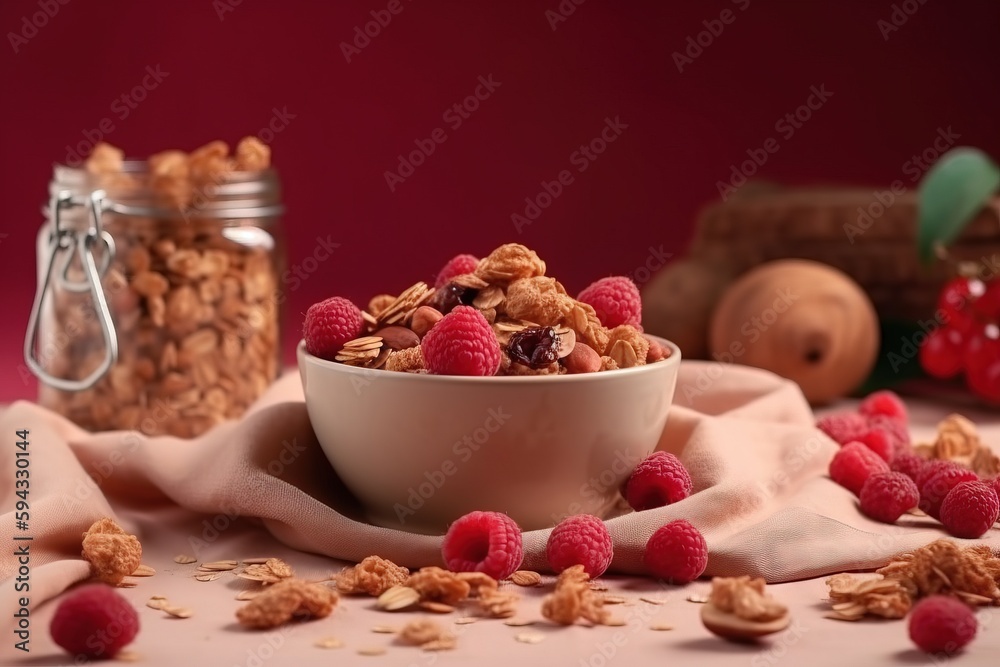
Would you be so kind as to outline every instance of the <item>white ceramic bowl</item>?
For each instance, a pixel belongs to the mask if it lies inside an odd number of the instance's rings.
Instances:
[[[311,424],[328,459],[351,492],[361,501],[372,523],[414,532],[441,534],[454,519],[474,510],[505,511],[525,530],[549,527],[566,515],[578,513],[606,514],[617,503],[619,487],[639,461],[653,451],[663,431],[675,388],[681,355],[677,346],[658,338],[672,353],[667,360],[637,367],[591,374],[523,377],[467,377],[404,373],[358,368],[324,360],[307,353],[301,341],[296,353]]]

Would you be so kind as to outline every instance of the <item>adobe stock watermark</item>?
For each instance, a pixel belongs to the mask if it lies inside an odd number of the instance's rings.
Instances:
[[[570,169],[560,170],[553,181],[541,180],[541,189],[536,195],[525,197],[525,207],[522,212],[511,213],[510,219],[516,231],[521,234],[526,226],[532,225],[551,204],[562,195],[564,189],[575,182],[575,176]],[[605,152],[610,144],[614,143],[629,126],[620,120],[620,116],[616,115],[613,120],[609,117],[604,118],[604,125],[598,134],[589,141],[581,145],[569,155],[568,160],[577,173],[583,173]]]
[[[790,310],[801,296],[793,292],[791,288],[786,287],[775,290],[772,304],[758,314],[749,318],[741,324],[739,331],[742,337],[731,341],[727,350],[712,353],[714,361],[704,366],[694,383],[684,384],[683,392],[688,405],[693,406],[696,398],[704,394],[725,371],[726,366],[733,364],[747,352],[748,346],[756,343],[779,319],[782,315]]]
[[[109,115],[101,119],[93,129],[85,129],[82,133],[83,139],[72,146],[66,145],[66,154],[63,163],[71,167],[79,167],[90,154],[94,146],[116,130],[115,120],[125,121],[138,107],[170,74],[158,64],[146,66],[145,73],[137,84],[112,100],[109,106]]]
[[[876,26],[883,37],[884,41],[888,41],[891,35],[901,29],[909,20],[929,0],[905,0],[900,3],[894,3],[891,7],[891,12],[888,19],[880,19],[876,22]]]
[[[843,229],[850,243],[854,244],[855,238],[867,232],[873,225],[875,221],[882,217],[895,202],[898,197],[906,192],[907,186],[902,179],[895,179],[886,190],[873,192],[872,201],[866,206],[857,208],[857,218],[855,223],[844,223]],[[954,146],[961,136],[948,125],[947,129],[938,127],[937,134],[931,144],[918,154],[913,155],[901,165],[900,171],[906,175],[911,186],[917,183],[945,151]]]
[[[771,641],[770,645],[756,654],[750,661],[751,667],[774,667],[786,656],[791,648],[798,644],[809,630],[808,626],[804,626],[798,618],[793,616],[792,621],[788,628]]]
[[[369,46],[372,40],[379,36],[383,30],[389,26],[394,17],[402,13],[405,7],[401,0],[390,0],[384,9],[371,10],[369,13],[373,20],[367,22],[362,25],[355,25],[353,32],[353,39],[349,42],[341,40],[339,47],[347,63],[351,63],[353,57],[361,54],[362,50]]]
[[[577,7],[583,5],[586,0],[561,0],[554,10],[550,9],[546,10],[544,15],[552,31],[556,31],[560,24],[564,22],[575,13]]]
[[[777,138],[769,137],[763,142],[761,147],[746,150],[748,158],[740,163],[731,165],[731,173],[728,181],[717,181],[716,186],[722,200],[726,201],[768,162],[770,156],[778,152],[781,146]],[[821,109],[834,94],[825,88],[825,84],[811,86],[809,95],[804,103],[780,117],[774,124],[774,129],[785,141],[789,141],[813,116],[815,112]]]
[[[453,443],[451,451],[454,456],[442,461],[438,468],[424,472],[424,481],[408,488],[406,503],[395,503],[393,509],[401,525],[405,524],[408,517],[415,515],[420,508],[457,473],[461,465],[468,463],[490,438],[494,434],[499,430],[514,416],[504,411],[503,405],[488,409],[483,424]]]
[[[63,6],[69,4],[70,0],[39,0],[36,4],[38,11],[22,16],[17,32],[9,31],[7,37],[14,53],[18,54],[21,48],[38,35],[40,30],[46,27],[49,23],[60,11]]]
[[[450,137],[443,127],[438,127],[431,131],[427,139],[414,139],[415,148],[404,155],[400,152],[395,170],[385,170],[384,177],[390,192],[394,193],[397,187],[406,181],[435,151],[439,145],[443,143]],[[442,120],[454,132],[461,128],[474,112],[478,110],[482,102],[488,100],[503,83],[493,79],[493,73],[485,76],[481,75],[477,78],[478,84],[468,96],[446,108],[442,115]]]
[[[723,33],[726,27],[734,23],[738,14],[728,7],[720,12],[718,18],[706,19],[701,22],[704,29],[693,35],[687,35],[684,51],[674,51],[671,56],[679,73],[683,73],[685,67],[694,63]],[[745,11],[751,5],[751,0],[731,0],[732,4],[736,5],[740,12]]]

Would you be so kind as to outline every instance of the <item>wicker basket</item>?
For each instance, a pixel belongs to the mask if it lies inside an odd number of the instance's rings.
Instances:
[[[882,319],[918,320],[933,316],[941,285],[954,274],[954,266],[940,260],[925,268],[918,260],[916,245],[917,195],[912,190],[897,195],[888,190],[835,188],[795,189],[760,185],[743,187],[740,194],[723,203],[713,205],[702,211],[688,256],[725,267],[735,276],[761,263],[780,258],[805,258],[823,262],[846,272],[867,291]],[[994,213],[984,210],[948,250],[953,260],[977,262],[987,278],[1000,273],[1000,226]]]

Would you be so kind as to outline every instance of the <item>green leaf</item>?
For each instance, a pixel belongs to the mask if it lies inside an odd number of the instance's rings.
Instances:
[[[918,251],[922,261],[928,262],[933,258],[935,245],[939,243],[945,245],[952,241],[976,215],[1000,186],[1000,168],[984,153],[975,148],[959,147],[944,154],[926,174],[919,187]]]

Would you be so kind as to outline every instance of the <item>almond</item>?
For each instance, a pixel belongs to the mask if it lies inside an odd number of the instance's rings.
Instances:
[[[439,321],[443,318],[442,313],[430,306],[420,306],[414,312],[412,316],[410,326],[413,332],[421,338]]]
[[[406,327],[396,325],[392,325],[377,330],[372,336],[382,338],[383,346],[393,350],[401,350],[416,346],[420,343],[420,336],[412,330]]]

